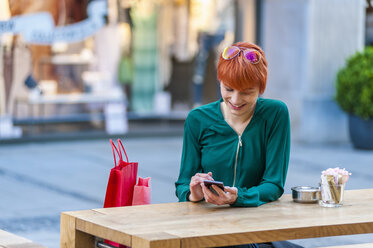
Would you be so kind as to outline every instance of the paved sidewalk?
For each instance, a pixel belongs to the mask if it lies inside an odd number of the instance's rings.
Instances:
[[[60,212],[65,211],[98,208],[102,207],[109,172],[113,165],[111,146],[107,139],[99,140],[0,145],[0,228],[24,237],[52,248],[59,248],[59,226]],[[301,185],[317,186],[321,171],[329,167],[343,166],[352,173],[346,189],[373,188],[373,151],[358,151],[353,149],[348,145],[331,146],[305,145],[293,143],[287,181],[285,188],[285,193],[291,193],[290,187]],[[139,161],[139,176],[152,177],[152,193],[153,203],[175,202],[174,183],[178,175],[182,143],[182,137],[138,138],[123,139],[130,161]],[[294,241],[306,247],[373,242],[373,234],[301,240]]]

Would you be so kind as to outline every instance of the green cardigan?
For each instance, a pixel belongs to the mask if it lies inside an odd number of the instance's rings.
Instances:
[[[184,134],[182,156],[179,177],[176,183],[176,194],[180,201],[187,201],[191,177],[198,173],[212,172],[212,177],[217,181],[223,181],[225,186],[238,187],[238,198],[232,206],[259,206],[268,202],[277,200],[283,193],[288,166],[290,149],[290,124],[288,111],[286,105],[282,102],[277,100],[258,98],[253,117],[241,136],[241,137],[232,129],[224,119],[220,106],[221,100],[191,110],[184,124]]]

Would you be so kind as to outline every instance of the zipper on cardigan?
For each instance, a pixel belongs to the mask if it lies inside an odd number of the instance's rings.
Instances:
[[[239,140],[238,141],[236,154],[235,161],[234,175],[233,186],[231,187],[235,187],[236,176],[238,157],[240,147],[242,147],[242,144],[241,135],[238,136]]]

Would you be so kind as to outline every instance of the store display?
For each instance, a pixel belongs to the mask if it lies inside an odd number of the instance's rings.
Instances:
[[[157,39],[157,14],[155,10],[156,7],[149,1],[144,1],[141,5],[134,7],[131,12],[131,17],[133,21],[134,28],[133,33],[133,51],[132,53],[133,57],[134,75],[132,89],[131,107],[133,111],[141,113],[148,113],[153,111],[154,96],[158,82],[158,62]]]
[[[89,115],[95,115],[99,112],[102,121],[105,117],[107,132],[125,132],[127,128],[127,110],[145,116],[172,114],[172,104],[191,101],[190,89],[192,89],[192,68],[198,50],[197,35],[210,16],[217,16],[214,7],[219,8],[226,5],[213,5],[220,0],[197,1],[177,0],[108,1],[103,0],[85,1],[51,0],[43,4],[37,1],[27,0],[21,2],[10,0],[7,14],[2,7],[0,11],[1,23],[0,32],[3,55],[0,53],[4,70],[0,80],[0,115],[11,114],[16,122],[32,118],[32,126],[46,121],[69,122],[71,116],[80,120],[89,120]],[[96,94],[109,96],[110,92],[122,92],[121,96],[113,100],[108,97],[103,100],[95,100]],[[116,123],[111,117],[114,112],[125,116],[123,123]],[[174,87],[183,89],[180,98],[172,89]],[[11,38],[4,49],[5,32]],[[183,70],[176,69],[176,62],[183,63]],[[182,77],[171,84],[171,74],[174,79]],[[228,12],[230,8],[225,8],[224,21]],[[215,20],[212,24],[211,28],[217,27]],[[21,63],[19,59],[23,55],[25,59]],[[175,72],[183,75],[175,77]],[[88,117],[80,119],[80,115]],[[202,6],[213,6],[206,8]]]

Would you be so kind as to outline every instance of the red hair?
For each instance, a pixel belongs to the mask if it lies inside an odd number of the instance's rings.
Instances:
[[[260,94],[263,94],[266,87],[267,77],[267,62],[264,53],[260,47],[254,44],[245,42],[238,42],[232,45],[243,48],[254,49],[260,52],[261,56],[261,61],[257,64],[251,64],[243,55],[241,51],[237,56],[230,60],[225,60],[220,53],[219,61],[217,67],[217,77],[219,81],[232,88],[240,91],[244,91],[245,89],[259,85]]]

